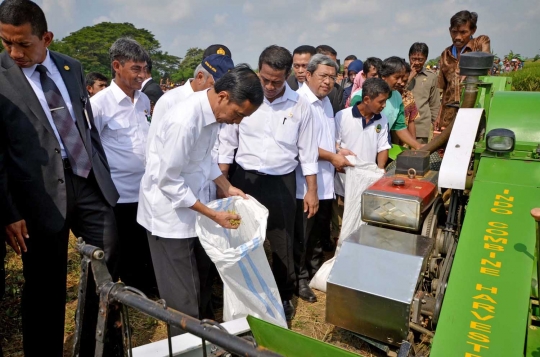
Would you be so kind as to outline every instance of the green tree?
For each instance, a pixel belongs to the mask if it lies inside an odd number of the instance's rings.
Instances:
[[[202,62],[204,50],[196,47],[188,49],[180,64],[178,69],[170,78],[172,82],[179,82],[193,77],[193,73],[197,66]]]
[[[151,32],[145,29],[139,29],[130,23],[116,23],[104,22],[93,26],[88,26],[74,32],[60,40],[55,40],[50,47],[53,50],[60,52],[77,59],[81,62],[86,72],[96,71],[111,76],[110,61],[108,50],[114,41],[121,37],[129,37],[134,39],[140,43],[149,53],[153,62],[153,74],[159,82],[159,77],[176,72],[180,63],[180,58],[170,55],[166,52],[160,51],[160,44]]]
[[[431,67],[435,65],[437,66],[439,65],[440,57],[441,56],[436,57],[435,59],[431,59],[426,62],[426,65]]]

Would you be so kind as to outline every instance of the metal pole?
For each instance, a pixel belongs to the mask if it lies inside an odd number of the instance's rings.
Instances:
[[[133,308],[149,316],[165,322],[210,342],[232,353],[246,357],[280,357],[280,355],[260,347],[255,347],[252,343],[213,326],[206,321],[201,321],[190,316],[170,308],[164,309],[162,304],[148,299],[126,288],[124,284],[113,282],[103,259],[104,255],[102,249],[83,244],[78,245],[82,255],[91,259],[91,265],[100,299],[100,309],[98,317],[98,328],[96,332],[96,356],[102,356],[105,329],[108,312],[108,304],[117,302]]]

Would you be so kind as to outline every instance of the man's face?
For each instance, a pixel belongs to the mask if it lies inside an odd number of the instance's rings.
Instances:
[[[307,77],[308,86],[317,98],[321,99],[328,95],[333,88],[336,80],[336,69],[332,66],[322,65],[318,65],[317,69],[312,74],[308,72]]]
[[[146,62],[135,62],[131,60],[125,61],[124,65],[117,60],[113,60],[113,68],[116,74],[115,83],[123,89],[126,90],[140,90],[143,82],[145,78],[145,72]]]
[[[421,53],[414,53],[409,56],[409,58],[411,66],[416,72],[420,72],[423,68],[428,58]]]
[[[404,86],[404,82],[403,79],[406,74],[406,73],[405,69],[402,69],[402,70],[386,77],[381,78],[385,80],[392,90],[397,90],[400,86]]]
[[[349,64],[354,60],[345,60],[343,64],[343,68],[344,76],[348,77],[348,68]]]
[[[243,118],[252,115],[258,108],[258,106],[253,105],[249,100],[245,100],[242,104],[238,104],[235,102],[230,100],[229,93],[225,91],[221,91],[223,92],[218,93],[218,104],[214,110],[214,114],[217,122],[221,123],[232,124],[239,124]]]
[[[378,72],[376,67],[372,66],[370,66],[368,73],[361,72],[365,80],[366,79],[373,78],[377,78],[378,76]]]
[[[32,28],[30,23],[28,23],[18,26],[0,23],[0,37],[7,53],[20,68],[28,68],[41,63],[45,60],[48,47],[52,41],[53,37],[52,31],[44,33],[41,39],[32,33]]]
[[[265,97],[270,101],[274,100],[284,92],[286,80],[288,74],[286,70],[278,70],[271,67],[265,63],[263,63],[259,71],[259,76]]]
[[[198,72],[196,77],[194,78],[192,87],[195,92],[201,91],[213,87],[215,81],[212,75],[208,75],[205,79],[205,74],[202,72]]]
[[[471,36],[473,36],[476,30],[471,30],[471,26],[470,22],[465,23],[467,24],[460,25],[456,27],[449,29],[451,38],[454,46],[458,49],[462,49],[463,47],[467,45],[470,40]]]
[[[379,94],[376,98],[372,99],[367,96],[363,99],[370,112],[374,113],[375,114],[380,114],[384,109],[386,105],[386,102],[389,96],[389,94]]]
[[[296,78],[298,82],[302,83],[306,81],[307,66],[311,58],[311,54],[307,53],[303,53],[305,54],[297,54],[293,55],[293,70]]]
[[[106,81],[100,80],[95,80],[92,86],[88,85],[87,84],[87,89],[90,96],[92,96],[104,89],[107,88],[108,85]]]

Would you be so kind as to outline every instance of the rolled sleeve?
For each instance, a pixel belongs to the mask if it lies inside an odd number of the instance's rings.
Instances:
[[[191,207],[196,203],[197,199],[186,182],[184,176],[182,175],[184,167],[188,165],[190,160],[189,154],[196,141],[195,130],[187,126],[180,120],[173,120],[165,124],[162,131],[163,135],[163,149],[160,156],[160,165],[159,174],[157,180],[157,186],[167,198],[171,201],[173,209],[184,207]]]
[[[216,179],[220,176],[222,175],[222,173],[217,163],[212,163],[211,169],[210,171],[209,180],[213,180],[212,181]]]
[[[231,125],[226,125],[222,127],[219,133],[218,139],[219,143],[218,152],[218,163],[223,164],[232,164],[234,160],[234,152],[238,147],[238,143],[239,141],[238,136],[239,132],[239,128],[238,124],[233,124]]]
[[[308,103],[304,101],[302,109],[302,122],[300,128],[298,140],[299,160],[302,170],[303,176],[313,175],[318,173],[318,137],[314,123],[312,113]]]

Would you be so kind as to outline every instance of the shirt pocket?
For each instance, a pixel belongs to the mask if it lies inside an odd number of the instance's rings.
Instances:
[[[107,122],[107,126],[108,130],[103,131],[103,136],[112,141],[121,144],[130,144],[132,140],[129,135],[130,125],[128,120],[111,119]]]
[[[282,144],[292,146],[296,146],[298,140],[299,128],[299,122],[295,122],[292,118],[281,119],[283,120],[279,123],[277,129],[275,133],[275,139]]]

